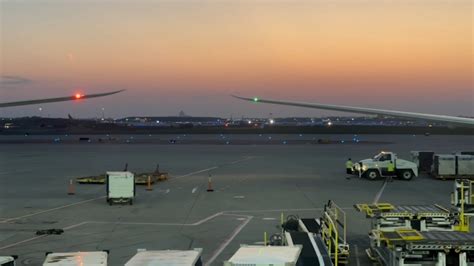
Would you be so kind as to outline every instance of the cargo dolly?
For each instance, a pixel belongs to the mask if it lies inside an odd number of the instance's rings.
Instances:
[[[369,234],[370,248],[366,250],[368,257],[383,265],[395,266],[414,265],[458,265],[463,266],[474,265],[474,234],[470,233],[469,218],[474,215],[473,196],[474,180],[458,179],[454,183],[454,191],[451,196],[451,208],[447,208],[437,205],[403,205],[397,206],[389,203],[371,204],[354,204],[355,209],[365,214],[371,221],[372,228]]]
[[[367,251],[369,258],[382,264],[391,266],[418,265],[454,265],[465,266],[474,264],[474,234],[466,232],[451,231],[430,231],[422,232],[412,229],[400,229],[393,231],[389,231],[373,230],[369,235],[370,243],[370,247]]]

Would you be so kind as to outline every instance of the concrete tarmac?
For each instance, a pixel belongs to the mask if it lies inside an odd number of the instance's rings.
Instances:
[[[329,200],[333,200],[348,213],[348,239],[351,249],[351,265],[370,265],[364,251],[368,245],[367,235],[371,222],[351,207],[356,203],[389,202],[395,204],[438,204],[449,206],[452,181],[439,181],[423,175],[409,182],[396,180],[383,186],[383,180],[373,181],[356,178],[346,179],[344,163],[348,156],[355,161],[372,156],[382,150],[397,152],[401,158],[409,159],[409,150],[431,150],[442,153],[464,150],[473,150],[474,136],[449,136],[365,135],[359,137],[371,141],[386,140],[390,143],[375,144],[239,145],[146,145],[142,144],[120,145],[17,144],[0,145],[0,255],[18,254],[20,265],[41,265],[47,252],[110,250],[109,265],[122,265],[140,249],[176,249],[203,248],[203,259],[206,265],[220,265],[236,251],[240,244],[263,243],[263,232],[277,233],[281,213],[298,215],[302,217],[319,217],[323,206]],[[68,182],[76,177],[97,174],[112,170],[121,170],[126,163],[133,172],[152,171],[158,162],[162,170],[170,172],[172,179],[154,184],[152,192],[139,187],[134,205],[108,205],[105,200],[105,185],[76,185],[76,195],[67,196]],[[62,235],[35,236],[36,230],[60,227],[66,231]],[[206,192],[208,176],[212,177],[214,192]]]

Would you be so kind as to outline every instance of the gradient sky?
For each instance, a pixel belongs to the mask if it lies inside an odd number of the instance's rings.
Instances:
[[[394,109],[454,115],[474,115],[473,58],[473,1],[402,0],[398,1],[368,0],[272,1],[268,0],[208,1],[0,1],[0,75],[0,101],[68,95],[79,90],[92,93],[118,89],[128,89],[123,94],[77,103],[62,103],[40,106],[0,109],[0,116],[44,115],[88,117],[97,116],[104,107],[106,115],[116,117],[131,115],[177,115],[180,109],[191,115],[240,116],[309,116],[336,114],[332,112],[268,105],[254,105],[229,98],[231,92],[242,95]]]

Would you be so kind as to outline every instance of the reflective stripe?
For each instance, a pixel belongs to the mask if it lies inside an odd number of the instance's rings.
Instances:
[[[352,161],[347,161],[346,164],[346,168],[352,168],[353,166],[353,165]]]
[[[387,166],[387,170],[388,172],[392,172],[396,169],[395,168],[394,164],[389,163]]]

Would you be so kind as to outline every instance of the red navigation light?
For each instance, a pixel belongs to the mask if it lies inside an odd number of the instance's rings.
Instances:
[[[83,95],[79,94],[81,93],[76,93],[74,97],[76,98],[74,99],[78,99],[82,98]]]

